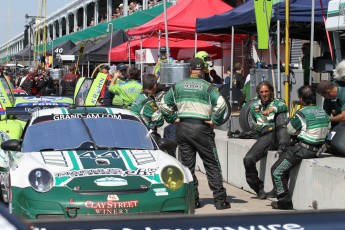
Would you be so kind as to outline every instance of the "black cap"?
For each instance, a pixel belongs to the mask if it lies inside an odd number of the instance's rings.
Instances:
[[[166,53],[167,52],[167,48],[165,46],[161,46],[163,47],[160,47],[160,53]]]
[[[101,68],[108,70],[110,70],[110,67],[107,65],[103,65],[103,67]]]
[[[191,69],[194,70],[203,70],[205,68],[204,61],[202,59],[198,58],[195,58],[191,60],[190,65]]]
[[[116,66],[116,70],[120,70],[119,71],[127,69],[126,65],[124,63],[120,63]]]

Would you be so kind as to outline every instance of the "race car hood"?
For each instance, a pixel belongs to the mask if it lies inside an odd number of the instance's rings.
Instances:
[[[68,106],[72,104],[73,104],[73,99],[68,97],[63,97],[43,96],[39,97],[33,96],[26,96],[24,97],[16,97],[15,100],[15,107],[19,107],[36,106],[60,106],[58,107]]]
[[[30,153],[34,158],[46,167],[53,175],[55,179],[55,186],[67,186],[71,189],[77,192],[94,192],[109,191],[126,192],[130,191],[137,192],[143,191],[149,188],[151,184],[160,182],[160,177],[156,174],[159,168],[153,153],[157,151],[141,150],[91,150],[87,151],[83,150],[81,151],[54,151],[50,152]]]

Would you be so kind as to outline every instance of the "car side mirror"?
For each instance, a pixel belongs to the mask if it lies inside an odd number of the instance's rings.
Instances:
[[[175,151],[177,147],[177,142],[175,142],[175,141],[168,138],[161,138],[161,139],[157,141],[157,143],[160,149],[166,152]]]
[[[20,151],[21,148],[20,141],[15,139],[10,139],[12,140],[8,140],[1,143],[1,148],[6,151]]]

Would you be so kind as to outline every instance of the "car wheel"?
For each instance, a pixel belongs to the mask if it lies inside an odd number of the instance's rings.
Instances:
[[[239,118],[239,122],[241,129],[245,132],[254,130],[253,129],[253,119],[250,113],[250,107],[252,103],[254,103],[255,100],[252,100],[245,104],[245,106],[241,109]]]

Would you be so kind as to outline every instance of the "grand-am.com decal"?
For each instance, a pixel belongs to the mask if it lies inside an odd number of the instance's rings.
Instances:
[[[94,169],[89,169],[75,170],[58,172],[54,173],[55,178],[56,177],[63,177],[68,176],[73,178],[80,177],[90,176],[99,175],[116,175],[124,177],[129,176],[153,176],[157,169],[157,168],[140,169],[132,170],[123,170],[119,168],[96,168]]]

